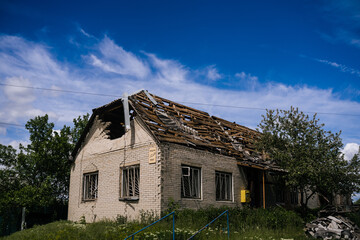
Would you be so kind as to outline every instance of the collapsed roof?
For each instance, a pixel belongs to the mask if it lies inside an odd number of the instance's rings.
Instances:
[[[97,115],[101,121],[108,123],[107,133],[110,139],[121,137],[124,133],[126,128],[125,123],[124,110],[129,112],[128,118],[132,119],[136,116],[145,125],[156,141],[174,143],[225,155],[235,157],[238,161],[239,165],[263,169],[278,171],[283,171],[272,162],[267,160],[260,154],[256,152],[254,144],[260,136],[260,133],[244,126],[213,116],[211,116],[207,113],[169,100],[149,93],[145,89],[128,97],[129,109],[125,104],[128,102],[123,99],[116,100],[108,104],[93,110],[93,114],[82,136],[76,146],[72,156],[75,157],[92,123]]]

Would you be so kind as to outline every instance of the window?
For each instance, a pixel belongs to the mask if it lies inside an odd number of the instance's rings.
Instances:
[[[187,166],[182,166],[181,190],[181,197],[186,198],[200,198],[201,196],[200,191],[201,193],[201,172],[200,168],[198,168]]]
[[[216,194],[216,200],[219,201],[231,201],[232,199],[232,174],[230,173],[219,172],[215,172],[215,176]]]
[[[140,173],[140,169],[139,165],[134,165],[136,166],[131,166],[123,168],[122,169],[122,185],[121,198],[125,199],[134,200],[138,200],[139,198],[139,191]]]
[[[87,173],[83,175],[83,200],[85,201],[89,200],[93,200],[97,199],[98,195],[98,172],[94,172],[90,173]]]

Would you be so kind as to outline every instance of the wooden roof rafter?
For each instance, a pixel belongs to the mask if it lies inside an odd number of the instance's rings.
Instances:
[[[234,157],[238,160],[239,165],[246,166],[257,166],[262,169],[277,168],[270,161],[266,161],[256,150],[254,146],[256,141],[260,137],[261,133],[246,127],[223,119],[215,116],[211,116],[207,113],[184,105],[149,93],[145,89],[128,97],[130,107],[138,117],[137,117],[148,130],[157,142],[166,142],[180,144],[221,154]],[[123,109],[122,103],[122,99],[119,99],[93,110],[93,116],[116,108]],[[77,154],[75,150],[72,154]]]

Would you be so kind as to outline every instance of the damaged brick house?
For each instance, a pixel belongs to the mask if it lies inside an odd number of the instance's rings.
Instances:
[[[292,194],[276,182],[277,175],[284,173],[281,169],[255,152],[253,144],[259,136],[259,132],[211,115],[205,112],[194,109],[151,94],[143,90],[130,96],[119,99],[93,110],[93,114],[72,155],[73,161],[71,169],[68,220],[78,221],[84,215],[87,221],[93,221],[104,218],[115,218],[120,215],[136,219],[142,211],[152,211],[157,214],[166,209],[171,201],[178,202],[182,207],[197,208],[212,206],[218,207],[223,206],[233,207],[248,204],[257,207],[265,207],[277,204],[297,204],[297,194]]]

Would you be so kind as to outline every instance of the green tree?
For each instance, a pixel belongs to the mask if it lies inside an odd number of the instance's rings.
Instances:
[[[69,157],[80,135],[89,119],[89,114],[74,119],[74,127],[65,126],[59,131],[54,131],[54,123],[49,122],[48,116],[39,116],[29,120],[25,126],[30,134],[30,143],[26,146],[20,145],[18,152],[11,146],[0,145],[0,163],[3,167],[0,170],[0,215],[11,208],[24,207],[29,208],[39,206],[48,206],[55,202],[67,202],[70,171]]]
[[[73,119],[73,121],[74,127],[70,129],[71,135],[71,140],[74,147],[77,142],[78,142],[81,136],[81,135],[85,128],[89,120],[89,114],[85,114],[87,115],[80,116],[77,118]]]
[[[345,160],[341,151],[343,145],[340,136],[340,132],[335,134],[329,131],[324,130],[324,126],[314,114],[311,118],[296,108],[291,107],[289,111],[283,110],[267,110],[267,112],[258,126],[263,133],[257,145],[260,151],[265,151],[273,161],[288,172],[283,175],[286,185],[290,188],[301,192],[301,203],[302,207],[306,207],[310,198],[316,193],[320,194],[328,199],[332,201],[334,194],[351,194],[355,191],[359,190],[360,179],[358,173],[360,169],[360,163],[359,159],[354,158],[349,162]]]

